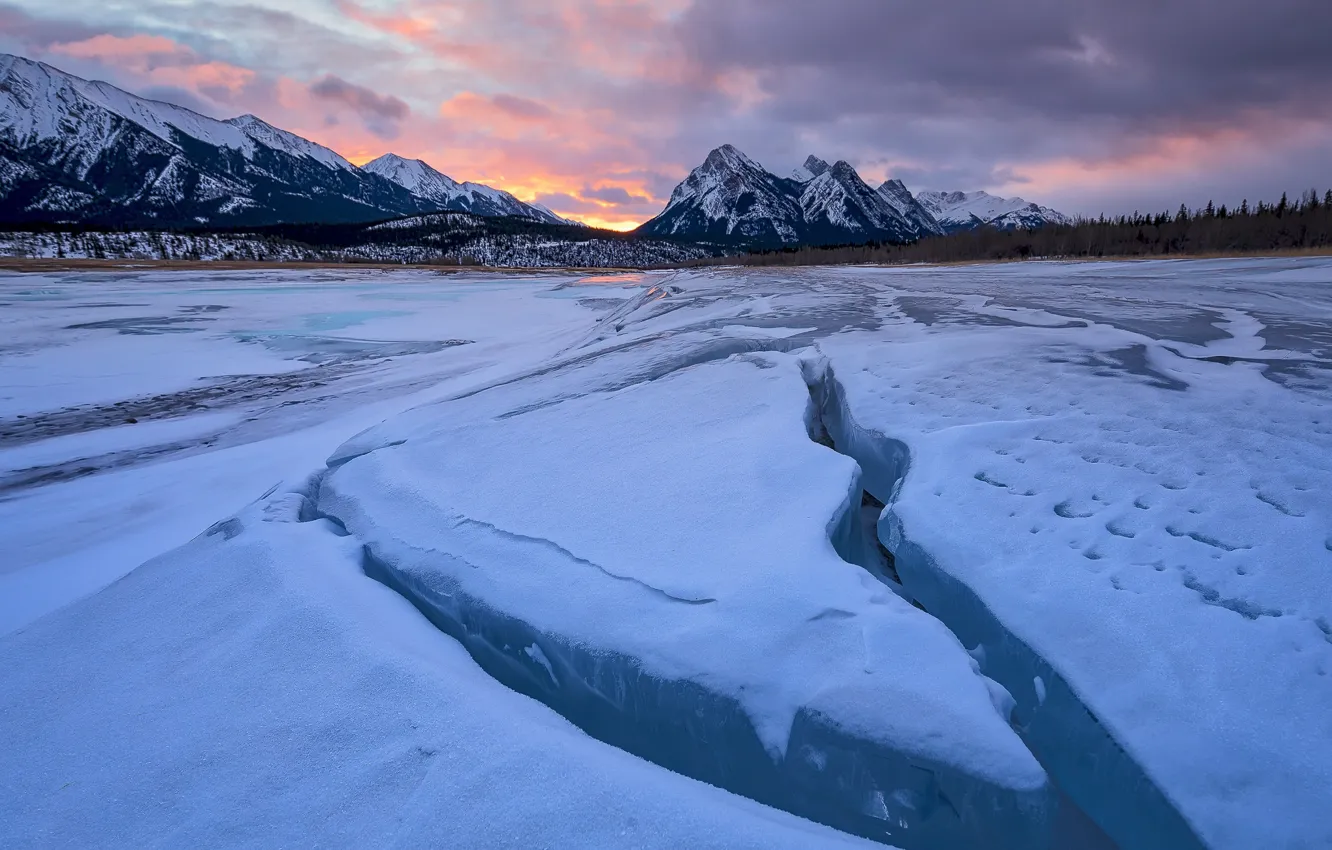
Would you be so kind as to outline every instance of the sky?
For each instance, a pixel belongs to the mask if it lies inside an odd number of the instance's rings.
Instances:
[[[454,178],[488,183],[592,224],[626,229],[660,212],[675,185],[715,147],[730,142],[776,173],[787,173],[809,154],[852,163],[870,183],[898,176],[913,190],[978,190],[1018,196],[1076,214],[1112,214],[1264,199],[1332,185],[1332,2],[1321,0],[749,0],[0,0],[0,49],[221,118],[250,112],[362,163],[387,152],[424,160]]]

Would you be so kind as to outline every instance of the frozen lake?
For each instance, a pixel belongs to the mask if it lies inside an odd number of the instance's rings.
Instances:
[[[1332,846],[1332,369],[1332,260],[1289,259],[515,276],[352,271],[0,274],[0,716],[12,745],[0,759],[0,840],[7,846],[314,843],[410,845],[452,834],[458,846],[787,846],[1235,848]]]

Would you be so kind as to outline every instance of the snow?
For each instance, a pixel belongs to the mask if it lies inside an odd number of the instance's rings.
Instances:
[[[220,121],[172,104],[138,97],[105,82],[85,80],[45,64],[6,55],[0,65],[0,79],[5,79],[4,97],[0,102],[0,133],[7,130],[26,143],[43,138],[58,138],[66,132],[71,115],[79,115],[87,109],[80,102],[90,103],[139,125],[167,143],[175,145],[174,133],[178,132],[211,145],[232,148],[252,158],[256,142],[299,156],[309,157],[328,167],[354,170],[354,166],[330,150],[272,126],[251,115]],[[104,133],[108,144],[114,139],[111,128],[101,121],[93,121],[82,132]]]
[[[843,160],[831,165],[811,154],[789,179],[779,178],[729,144],[716,149],[674,189],[665,210],[641,227],[645,234],[663,236],[675,235],[698,239],[728,238],[769,243],[815,242],[824,244],[868,238],[908,241],[939,230],[934,221],[902,186],[905,199],[869,188],[851,165]]]
[[[891,333],[848,335],[824,346],[843,378],[848,404],[863,427],[880,429],[912,447],[912,471],[880,527],[908,586],[917,585],[926,608],[944,617],[968,644],[979,639],[989,651],[985,671],[1011,686],[1035,748],[1087,809],[1118,820],[1124,846],[1189,846],[1192,831],[1209,847],[1322,846],[1332,842],[1327,820],[1332,691],[1332,592],[1326,578],[1332,563],[1332,512],[1320,494],[1332,483],[1327,351],[1310,346],[1332,327],[1332,262],[1299,261],[1062,266],[893,275],[894,282],[960,292],[951,316],[917,316]],[[1123,774],[1095,771],[1066,748],[1080,700],[1186,821],[1173,824],[1160,801],[1123,795]],[[1004,304],[1046,312],[1040,323],[1016,323]],[[1293,275],[1278,294],[1267,287],[1272,272],[1286,267]],[[1043,660],[1039,665],[1013,654],[1014,637]],[[1266,338],[1268,325],[1291,329],[1282,344]]]
[[[915,197],[944,228],[967,227],[977,223],[995,223],[1001,225],[1008,221],[1017,226],[1030,227],[1046,223],[1067,224],[1072,222],[1071,218],[1050,208],[1037,205],[1020,198],[1003,198],[994,196],[982,191],[970,192],[953,192],[921,191]]]
[[[452,276],[429,273],[271,272],[0,275],[0,334],[7,342],[0,356],[0,541],[8,555],[0,573],[0,634],[104,586],[147,559],[187,540],[223,513],[239,509],[278,480],[303,478],[346,437],[411,404],[487,379],[502,363],[506,369],[549,355],[569,325],[581,333],[589,312],[572,298],[552,302],[531,298],[532,287],[548,289],[559,281]]]
[[[361,169],[381,176],[402,186],[417,196],[449,209],[472,211],[484,215],[516,215],[556,224],[569,223],[541,205],[524,203],[509,193],[482,184],[470,182],[460,183],[419,159],[408,159],[389,153],[365,164]]]
[[[831,848],[865,843],[695,782],[595,742],[540,705],[511,693],[479,671],[460,647],[416,615],[405,601],[360,572],[359,546],[326,521],[299,522],[303,497],[279,491],[102,592],[0,643],[0,710],[8,735],[0,770],[0,832],[7,846],[293,845],[490,847],[495,846]]]
[[[356,171],[355,166],[331,150],[276,127],[250,114],[230,119],[225,122],[242,130],[246,136],[271,148],[297,156],[302,156],[312,159],[329,168]]]
[[[0,760],[0,843],[57,845],[172,843],[427,843],[575,846],[813,846],[853,840],[776,808],[906,847],[1326,847],[1332,840],[1325,813],[1332,804],[1332,506],[1332,259],[1297,259],[680,272],[597,278],[352,272],[69,274],[0,277],[0,387],[9,400],[0,420],[0,708],[11,742]]]
[[[860,485],[855,465],[811,441],[804,421],[810,398],[797,357],[785,356],[705,363],[620,389],[623,374],[654,367],[636,351],[537,375],[470,397],[417,409],[353,440],[334,454],[316,506],[362,541],[387,582],[402,587],[447,630],[456,629],[483,666],[520,691],[528,689],[594,734],[695,777],[790,808],[818,782],[849,790],[817,792],[812,810],[827,809],[828,823],[924,847],[915,831],[942,842],[1007,830],[1032,840],[1042,832],[1041,808],[1049,805],[1044,773],[996,709],[988,686],[953,635],[837,553],[834,543],[859,532]],[[875,753],[880,766],[808,771],[806,751]],[[872,823],[863,813],[864,799],[897,791],[912,770],[932,777]],[[677,703],[693,704],[708,745],[701,751],[665,717]],[[936,786],[970,822],[961,828],[943,811],[923,811]],[[586,708],[588,692],[633,707],[608,712]],[[534,642],[555,667],[553,676],[525,648]],[[1014,810],[1035,809],[1033,821],[1013,823]],[[1011,835],[996,846],[1031,846]]]

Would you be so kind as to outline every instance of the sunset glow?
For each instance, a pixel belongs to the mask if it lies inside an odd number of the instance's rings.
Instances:
[[[939,23],[931,11],[884,27],[877,4],[837,0],[827,14],[805,15],[789,0],[776,0],[783,12],[753,0],[708,5],[680,0],[235,0],[180,0],[169,5],[108,7],[93,0],[0,0],[0,49],[50,62],[72,72],[223,118],[250,112],[363,163],[388,152],[423,160],[457,180],[483,182],[590,224],[624,230],[660,212],[674,185],[714,147],[729,141],[780,174],[811,153],[852,162],[868,180],[901,177],[913,189],[985,189],[1028,197],[1075,212],[1151,208],[1178,196],[1195,204],[1204,168],[1218,197],[1277,195],[1314,163],[1332,161],[1332,108],[1325,93],[1300,87],[1316,73],[1292,74],[1289,90],[1272,88],[1280,69],[1218,88],[1214,100],[1170,98],[1151,88],[1144,72],[1173,62],[1169,50],[1133,41],[1114,19],[1044,19],[1026,24],[1045,33],[1024,48],[1021,29],[986,5],[948,18],[954,58],[946,63],[930,45]],[[803,20],[801,32],[775,26],[778,20]],[[990,59],[1001,32],[1014,43]],[[1174,32],[1175,16],[1163,15],[1158,27]],[[1303,42],[1291,43],[1286,55],[1302,55]]]

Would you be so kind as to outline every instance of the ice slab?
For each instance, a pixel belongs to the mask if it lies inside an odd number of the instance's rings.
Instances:
[[[950,631],[836,553],[831,540],[859,521],[861,485],[856,465],[810,440],[811,400],[797,357],[775,354],[743,354],[690,366],[697,357],[680,350],[675,370],[623,388],[601,389],[592,374],[634,374],[663,353],[632,350],[413,411],[363,435],[338,452],[319,490],[318,507],[366,545],[366,571],[403,593],[499,680],[556,708],[591,734],[675,770],[847,830],[908,847],[1037,847],[1049,842],[1053,802],[1042,770],[1008,725],[995,691]]]
[[[0,756],[0,843],[7,847],[176,846],[379,846],[659,848],[849,848],[869,843],[669,772],[591,739],[549,710],[498,685],[397,595],[362,574],[359,545],[326,521],[299,522],[304,496],[278,492],[92,596],[0,640],[0,710],[6,741]]]
[[[1208,300],[1219,337],[1192,342],[1121,326],[1107,300],[1091,296],[1075,307],[1050,298],[1051,312],[1107,313],[1083,327],[1003,327],[913,322],[876,334],[850,334],[823,340],[857,426],[910,447],[910,471],[880,527],[908,590],[978,652],[984,672],[1006,685],[1016,700],[1019,729],[1057,781],[1125,847],[1312,847],[1332,844],[1332,824],[1324,814],[1332,803],[1332,628],[1332,511],[1322,494],[1332,488],[1332,434],[1327,381],[1291,388],[1272,375],[1281,365],[1319,352],[1267,345],[1253,306],[1273,310],[1262,265],[1196,268],[1235,280]],[[1286,291],[1306,328],[1332,313],[1325,289],[1295,289],[1307,266]],[[1147,299],[1127,269],[1114,269],[1125,279],[1117,296]],[[1332,284],[1332,264],[1322,263],[1322,281]],[[859,456],[872,479],[873,458]],[[1169,267],[1187,280],[1189,267]]]

